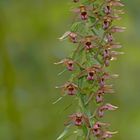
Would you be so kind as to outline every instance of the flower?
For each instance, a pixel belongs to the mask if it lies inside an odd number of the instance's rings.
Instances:
[[[103,24],[103,28],[104,30],[108,29],[110,25],[110,21],[106,20],[104,20]]]
[[[94,135],[98,137],[99,136],[102,134],[101,127],[101,126],[100,122],[96,122],[92,128],[92,132]]]
[[[69,71],[73,71],[74,69],[74,64],[75,62],[73,60],[69,59],[64,59],[59,62],[53,64],[64,64]]]
[[[83,77],[81,76],[86,76],[86,79],[89,80],[93,80],[97,79],[97,73],[103,72],[102,71],[102,67],[99,65],[94,65],[91,67],[89,67],[84,70],[79,74],[78,78]]]
[[[102,69],[100,65],[94,65],[94,66],[86,69],[87,73],[87,80],[95,80],[97,76],[97,72],[98,73],[102,71]]]
[[[96,102],[99,103],[103,102],[103,97],[104,93],[100,91],[99,90],[96,94]]]
[[[69,38],[70,42],[77,43],[78,41],[78,35],[74,32],[68,31],[64,33],[59,39],[60,40],[64,40],[65,38]]]
[[[94,80],[95,78],[95,71],[89,71],[88,73],[87,80]]]
[[[81,113],[74,113],[76,114],[72,114],[70,117],[76,126],[81,126],[84,120],[83,119],[83,114]]]
[[[78,86],[75,84],[71,82],[68,82],[63,85],[59,87],[55,87],[58,88],[62,88],[62,89],[64,92],[65,93],[69,95],[75,95],[76,94],[78,90]]]
[[[102,106],[99,107],[97,113],[98,117],[101,117],[99,118],[103,117],[105,111],[110,110],[108,111],[113,111],[117,109],[119,107],[115,106],[114,106],[108,103],[109,104],[106,104]]]
[[[103,123],[98,121],[98,122],[95,123],[91,129],[91,130],[94,135],[94,136],[98,137],[102,137],[103,133],[103,127],[108,127],[110,125],[107,123]]]
[[[110,33],[109,32],[106,36],[108,44],[109,43],[110,43],[114,40],[112,34]]]
[[[84,124],[88,126],[89,127],[90,126],[88,117],[84,114],[80,113],[82,112],[79,112],[75,113],[69,116],[70,120],[77,126],[82,126]]]
[[[77,92],[78,86],[73,83],[66,83],[64,87],[64,91],[69,95],[75,95]]]
[[[84,45],[86,50],[90,50],[95,47],[92,42],[93,41],[94,41],[98,38],[95,36],[86,36],[84,39]]]

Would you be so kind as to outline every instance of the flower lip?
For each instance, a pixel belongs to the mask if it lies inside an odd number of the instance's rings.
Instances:
[[[87,20],[88,16],[87,9],[86,11],[86,6],[82,5],[78,8],[80,8],[80,13],[82,21],[83,20]]]
[[[74,69],[74,62],[71,60],[66,63],[67,68],[69,71],[73,71]]]
[[[103,94],[105,93],[99,92],[96,94],[96,102],[99,103],[103,102]]]
[[[85,48],[86,50],[90,50],[92,47],[93,49],[93,47],[92,43],[88,41],[88,42],[85,43]]]
[[[106,20],[103,22],[103,29],[105,30],[109,28],[110,24],[110,22]]]
[[[82,12],[81,13],[81,19],[83,20],[87,20],[88,16],[86,11]]]
[[[89,46],[93,43],[89,42],[84,43],[88,46]]]
[[[87,80],[94,80],[95,72],[96,71],[89,71],[88,73]]]

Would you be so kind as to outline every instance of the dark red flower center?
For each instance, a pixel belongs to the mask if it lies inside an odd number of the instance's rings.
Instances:
[[[70,91],[73,91],[74,89],[74,87],[68,87],[69,92]]]
[[[91,45],[91,42],[86,42],[86,45],[89,46]]]
[[[93,77],[94,76],[94,72],[89,72],[89,76]]]

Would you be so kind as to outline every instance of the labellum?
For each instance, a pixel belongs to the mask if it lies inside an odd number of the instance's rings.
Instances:
[[[95,78],[95,71],[89,71],[88,73],[87,80],[94,80]]]
[[[99,103],[103,102],[103,97],[104,93],[100,91],[98,93],[97,91],[96,98],[96,102]]]
[[[66,62],[67,69],[70,71],[73,71],[74,69],[74,61],[72,60],[70,60]]]
[[[85,37],[85,41],[84,39],[85,44],[84,42],[85,48],[86,50],[90,50],[95,47],[93,45],[92,42],[92,41],[96,39],[97,38],[92,36],[89,36]]]
[[[110,25],[110,21],[106,20],[104,20],[103,24],[103,28],[104,30],[108,29]]]
[[[83,5],[81,5],[80,8],[80,15],[82,20],[87,20],[88,18],[87,8]]]

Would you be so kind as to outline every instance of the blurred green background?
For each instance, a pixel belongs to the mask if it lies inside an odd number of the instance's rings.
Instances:
[[[55,140],[58,135],[62,132],[64,127],[63,125],[67,115],[72,113],[75,108],[75,104],[72,104],[72,98],[67,97],[56,105],[51,105],[55,100],[60,97],[61,93],[60,91],[55,89],[55,85],[60,85],[66,81],[68,76],[66,73],[58,78],[57,74],[64,69],[60,66],[56,66],[52,64],[67,56],[71,50],[71,46],[66,42],[59,42],[58,39],[63,33],[70,28],[72,15],[70,11],[70,1],[62,0],[0,0],[0,140]],[[132,0],[125,0],[124,2],[126,6],[125,9],[126,13],[123,17],[119,24],[127,27],[126,32],[118,35],[117,38],[124,46],[121,50],[125,52],[125,55],[119,57],[118,61],[114,61],[112,64],[112,71],[121,75],[114,83],[116,91],[116,95],[109,97],[110,102],[120,107],[116,112],[111,113],[107,113],[106,121],[112,122],[112,130],[117,130],[120,132],[111,139],[116,140],[140,140],[140,92],[140,46],[139,48],[140,40],[140,1],[138,0],[130,1]]]

